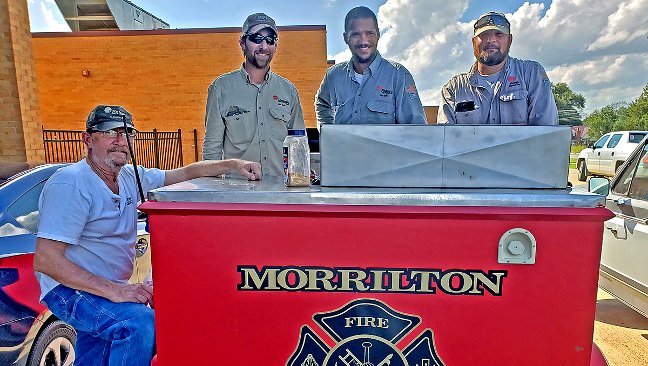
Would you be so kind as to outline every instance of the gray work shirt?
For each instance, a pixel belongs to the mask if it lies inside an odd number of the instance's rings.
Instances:
[[[474,64],[469,72],[454,76],[442,89],[442,101],[438,111],[437,123],[472,124],[554,125],[558,125],[558,114],[556,104],[552,93],[551,84],[542,66],[535,61],[521,60],[508,56],[506,63],[500,72],[499,78],[493,86],[489,86],[486,80],[480,76]],[[457,102],[474,101],[475,109],[464,111],[456,111]]]
[[[249,76],[242,65],[240,69],[220,76],[209,86],[205,120],[205,134],[203,148],[203,160],[217,160],[235,158],[259,162],[264,176],[283,176],[283,141],[287,134],[287,129],[305,129],[303,114],[296,88],[290,81],[270,71],[267,73],[264,83],[258,86],[250,82]]]
[[[425,124],[426,120],[424,111],[412,76],[405,67],[397,63],[384,59],[378,54],[372,63],[363,73],[365,77],[361,86],[355,79],[354,74],[353,63],[349,61],[336,64],[328,69],[315,98],[315,106],[318,125],[323,123],[336,124]]]

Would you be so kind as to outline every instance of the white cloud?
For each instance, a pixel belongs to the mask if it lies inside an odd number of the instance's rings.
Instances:
[[[554,0],[547,10],[542,3],[526,2],[513,12],[506,14],[511,23],[513,38],[511,53],[513,57],[536,60],[546,68],[553,82],[565,82],[576,92],[586,96],[586,113],[618,101],[631,101],[639,96],[648,79],[646,47],[648,0],[603,1],[593,4],[584,0]],[[436,0],[388,0],[378,11],[381,36],[379,48],[383,56],[404,64],[414,76],[423,101],[425,105],[438,105],[440,87],[454,75],[468,70],[474,61],[471,42],[473,18],[465,23],[460,21],[468,6],[468,0],[452,2]]]
[[[335,60],[335,64],[345,61],[349,61],[351,58],[351,51],[348,49],[345,50],[340,52],[334,55],[327,55],[327,59],[330,60]]]
[[[46,0],[40,3],[40,10],[41,12],[48,30],[54,32],[63,32],[71,30],[68,25],[65,21],[62,21],[55,17],[55,11],[58,12],[58,7],[56,10],[52,10],[46,3],[54,3],[54,7],[57,7],[53,0]]]

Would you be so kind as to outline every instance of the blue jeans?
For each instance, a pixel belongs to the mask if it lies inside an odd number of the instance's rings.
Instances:
[[[75,346],[76,359],[75,366],[149,366],[154,353],[155,340],[154,314],[152,309],[142,304],[132,303],[115,303],[105,298],[82,291],[72,289],[62,285],[59,285],[46,294],[43,301],[53,314],[73,327],[77,332],[77,338]]]

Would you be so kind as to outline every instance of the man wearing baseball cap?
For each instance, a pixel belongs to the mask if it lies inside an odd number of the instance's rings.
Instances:
[[[438,111],[437,123],[472,124],[558,125],[558,116],[556,104],[552,92],[551,84],[544,69],[538,62],[513,58],[508,55],[513,37],[510,30],[510,24],[503,13],[489,12],[480,17],[474,24],[473,48],[476,61],[469,71],[455,76],[442,88],[442,101]]]
[[[74,327],[77,333],[75,348],[75,365],[116,365],[149,366],[154,353],[155,335],[153,316],[153,292],[150,284],[128,283],[132,274],[137,232],[137,218],[138,190],[135,179],[135,166],[127,164],[130,157],[127,138],[134,138],[136,133],[131,114],[121,106],[99,105],[88,116],[82,138],[87,148],[87,156],[83,160],[58,170],[45,184],[39,202],[39,227],[33,266],[41,288],[41,301],[59,318]],[[215,176],[235,171],[251,180],[259,179],[261,173],[259,164],[239,159],[194,163],[182,168],[167,171],[137,167],[144,192],[166,185],[202,176]]]
[[[239,69],[217,77],[209,87],[205,119],[205,135],[202,153],[205,160],[214,160],[237,158],[259,162],[264,176],[283,177],[283,141],[287,135],[288,129],[305,129],[301,105],[296,88],[290,81],[270,71],[270,64],[278,46],[279,38],[275,21],[264,13],[256,13],[246,17],[238,43],[245,59]]]

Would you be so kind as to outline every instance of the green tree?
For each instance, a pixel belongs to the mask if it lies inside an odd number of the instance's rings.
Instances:
[[[641,94],[637,99],[630,103],[622,102],[612,104],[595,111],[584,120],[584,124],[588,127],[588,134],[591,139],[595,140],[604,134],[612,131],[629,130],[641,130],[648,131],[648,85],[647,83]]]
[[[627,130],[644,130],[648,131],[648,83],[644,88],[642,93],[637,100],[634,101],[628,106],[624,128]]]
[[[556,84],[552,84],[552,90],[557,107],[559,116],[559,125],[582,125],[583,121],[582,120],[581,113],[585,106],[585,99],[582,94],[578,94],[573,92],[566,83],[561,82]]]
[[[599,110],[597,110],[588,116],[584,121],[584,123],[588,128],[587,134],[592,140],[596,140],[606,133],[617,130],[623,130],[624,121],[627,113],[628,105],[626,102],[620,102],[606,106]]]

